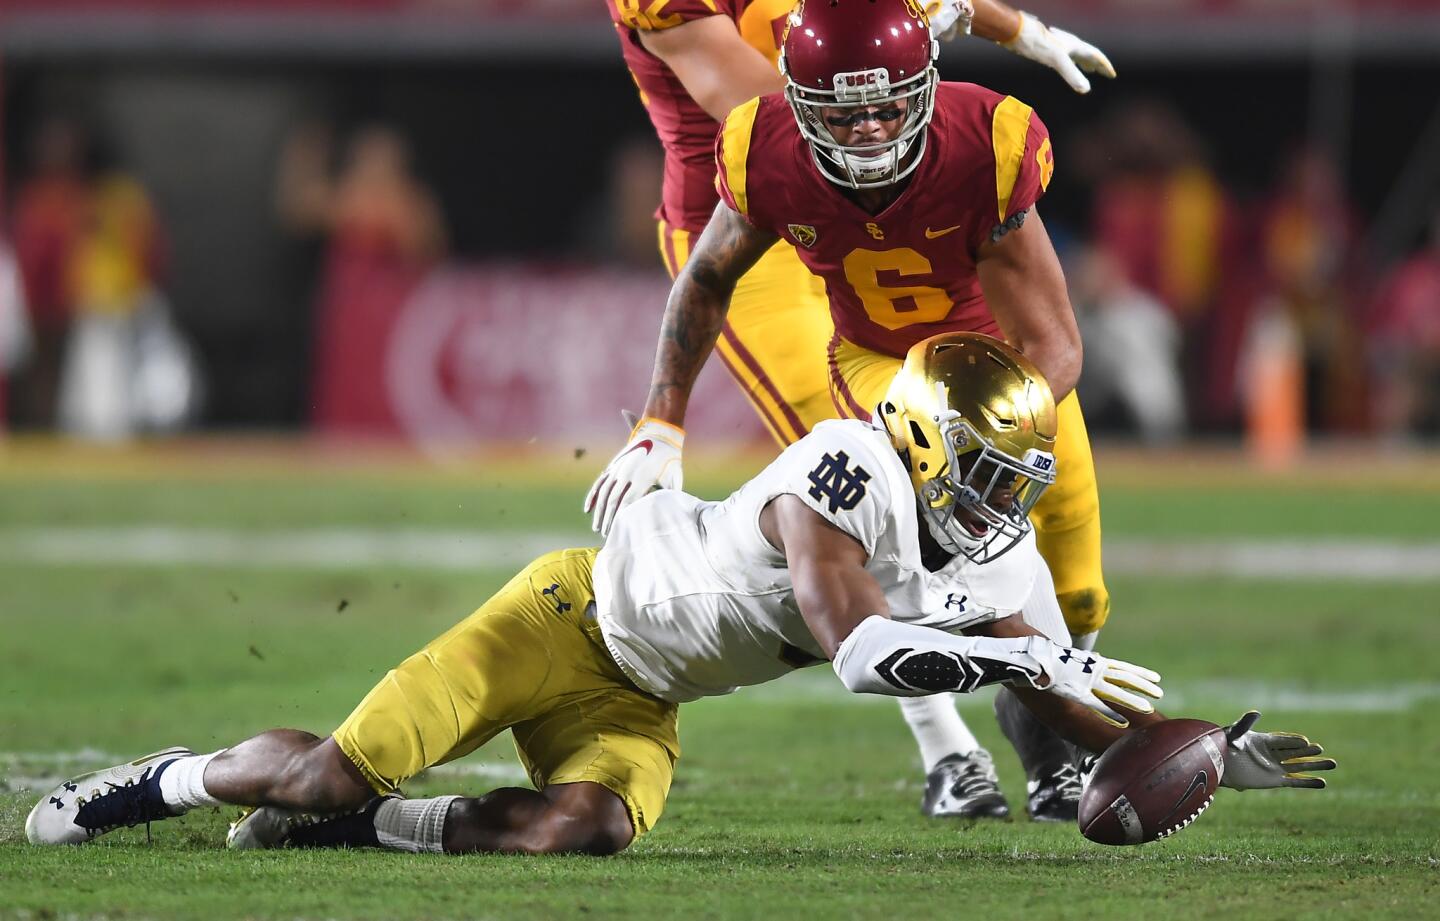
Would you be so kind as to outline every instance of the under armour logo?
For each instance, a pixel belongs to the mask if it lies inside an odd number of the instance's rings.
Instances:
[[[848,470],[849,459],[847,452],[841,451],[834,454],[825,454],[817,467],[807,475],[812,487],[807,494],[816,500],[829,499],[829,512],[834,513],[840,510],[848,511],[854,509],[864,497],[867,490],[866,483],[872,476],[860,466]]]
[[[74,793],[78,790],[78,786],[72,782],[67,781],[63,783],[63,788],[68,792]]]
[[[55,806],[57,810],[63,810],[64,805],[62,800],[58,798],[51,796],[49,802]]]
[[[1066,648],[1060,657],[1062,663],[1067,664],[1078,659],[1074,654],[1074,650]],[[1092,657],[1087,656],[1085,661],[1082,664],[1083,671],[1086,675],[1092,673],[1094,664],[1097,664],[1097,660]]]
[[[965,604],[969,596],[962,595],[957,599],[955,593],[949,593],[944,606],[947,610],[953,605],[958,611],[963,613],[965,609]]]
[[[567,611],[571,608],[571,604],[560,599],[558,595],[558,591],[560,587],[559,583],[552,583],[551,586],[542,590],[542,595],[551,596],[551,600],[556,604],[556,613],[563,613]]]

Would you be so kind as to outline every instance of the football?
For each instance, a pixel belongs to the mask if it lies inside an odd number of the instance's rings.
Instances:
[[[1082,834],[1091,841],[1108,845],[1135,845],[1166,837],[1190,825],[1210,804],[1224,772],[1224,732],[1217,724],[1195,719],[1171,719],[1133,732],[1109,748],[1099,759],[1079,804],[1078,821]]]

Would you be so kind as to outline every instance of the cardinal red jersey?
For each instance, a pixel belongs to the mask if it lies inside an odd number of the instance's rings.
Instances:
[[[731,112],[716,143],[719,191],[727,204],[757,226],[794,243],[803,263],[825,282],[837,333],[854,344],[898,358],[919,340],[944,331],[977,331],[999,336],[998,326],[982,296],[975,263],[978,247],[1019,222],[1047,188],[1053,168],[1051,142],[1042,120],[1024,103],[973,84],[940,83],[923,156],[900,196],[879,214],[869,214],[821,174],[782,94],[774,94],[750,101]]]
[[[772,61],[776,61],[784,24],[795,0],[606,0],[627,64],[666,154],[661,205],[656,216],[673,226],[697,233],[703,229],[716,206],[714,144],[719,125],[694,101],[667,65],[642,47],[639,32],[664,30],[703,17],[722,15],[733,20],[742,38]]]

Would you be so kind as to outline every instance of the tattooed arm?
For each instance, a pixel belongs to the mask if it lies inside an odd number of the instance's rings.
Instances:
[[[755,227],[722,201],[717,207],[673,287],[666,306],[645,415],[636,424],[626,445],[614,456],[588,492],[583,507],[597,532],[607,536],[620,511],[655,488],[683,488],[681,457],[684,438],[683,423],[691,390],[724,325],[730,298],[739,279],[778,238]]]
[[[779,238],[758,228],[722,202],[718,204],[708,224],[675,281],[664,313],[651,385],[643,416],[683,427],[690,392],[723,327],[733,289],[740,278]]]

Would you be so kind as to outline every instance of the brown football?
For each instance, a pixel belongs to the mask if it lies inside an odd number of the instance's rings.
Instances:
[[[1166,837],[1191,824],[1210,804],[1224,772],[1223,750],[1226,745],[1223,730],[1214,723],[1191,719],[1167,720],[1132,732],[1110,747],[1099,759],[1079,803],[1078,820],[1082,834],[1091,841],[1108,845],[1135,845]]]

